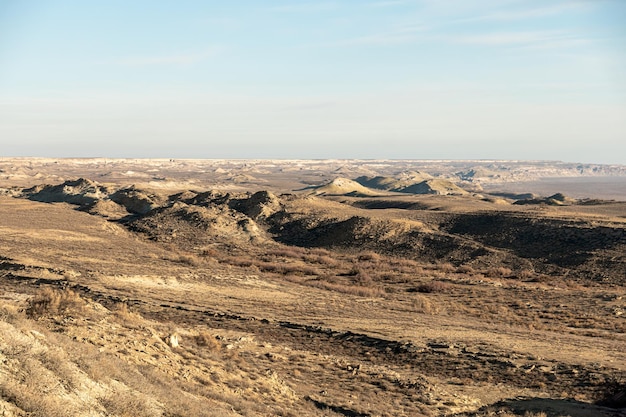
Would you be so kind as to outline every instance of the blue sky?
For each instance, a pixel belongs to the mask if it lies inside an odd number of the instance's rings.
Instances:
[[[577,162],[626,163],[626,0],[519,0],[169,1],[0,0],[0,156],[234,158],[554,159]]]

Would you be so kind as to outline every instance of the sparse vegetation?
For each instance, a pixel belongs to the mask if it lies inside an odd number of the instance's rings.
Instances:
[[[26,314],[32,318],[39,318],[43,316],[69,315],[76,314],[80,314],[85,307],[85,303],[82,299],[79,294],[69,289],[61,290],[56,290],[48,287],[44,287],[30,300],[26,309]]]
[[[440,281],[430,281],[425,283],[421,284],[417,287],[417,291],[423,293],[441,293],[445,292],[449,289],[449,285],[447,283]]]
[[[495,203],[468,196],[307,197],[219,191],[129,191],[150,211],[122,217],[104,216],[109,209],[124,214],[127,208],[102,204],[97,211],[77,212],[66,206],[4,197],[0,209],[3,232],[0,241],[0,415],[223,416],[411,415],[561,417],[573,403],[608,417],[594,402],[620,394],[625,376],[623,346],[626,332],[623,275],[623,208],[593,203],[588,216],[573,206],[538,207]],[[113,193],[88,179],[46,189],[48,197],[74,187]],[[555,236],[552,244],[541,243],[546,235]]]
[[[492,268],[490,268],[484,272],[487,277],[497,278],[500,277],[507,277],[511,276],[512,272],[513,271],[509,268],[505,267],[496,267]]]
[[[205,331],[201,331],[198,335],[194,336],[194,339],[197,346],[201,348],[205,348],[211,351],[221,351],[222,344],[218,341],[216,337]]]
[[[417,312],[425,314],[437,314],[441,312],[441,305],[435,302],[431,302],[428,298],[424,296],[418,295],[412,299],[412,306]]]
[[[340,292],[338,293],[348,294],[360,297],[381,297],[385,296],[385,292],[380,288],[357,285],[349,285],[330,282],[322,280],[316,280],[312,281],[307,281],[306,285],[331,291]]]

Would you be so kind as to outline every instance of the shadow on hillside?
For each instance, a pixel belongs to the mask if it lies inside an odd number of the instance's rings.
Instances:
[[[564,416],[573,417],[621,417],[625,416],[624,409],[609,408],[593,404],[570,399],[532,398],[515,398],[501,401],[491,405],[483,407],[475,412],[458,414],[454,417],[486,416],[503,409],[516,415],[523,416],[527,413],[537,413],[544,413],[546,417],[560,417]]]

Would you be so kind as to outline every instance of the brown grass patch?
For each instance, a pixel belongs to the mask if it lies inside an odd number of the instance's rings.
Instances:
[[[458,267],[457,266],[456,272],[462,274],[468,274],[470,275],[475,273],[475,269],[472,267],[468,265],[462,265]]]
[[[213,335],[206,331],[202,331],[196,336],[192,338],[198,347],[204,348],[210,351],[216,352],[221,350],[222,345],[218,339]]]
[[[69,289],[61,290],[57,290],[46,287],[38,292],[34,297],[30,299],[25,311],[28,317],[36,319],[45,316],[56,316],[61,315],[65,316],[82,313],[86,305],[85,301],[81,298],[79,294]]]
[[[447,263],[442,263],[435,266],[437,270],[443,273],[451,273],[456,272],[457,268],[453,265],[451,263],[445,262]]]
[[[371,251],[367,251],[360,254],[359,253],[358,260],[361,261],[370,261],[377,262],[381,260],[381,255],[380,255],[375,252]]]
[[[143,321],[143,317],[139,313],[131,311],[126,303],[119,302],[114,305],[111,310],[114,312],[116,318],[127,327],[134,327],[139,324]]]
[[[517,271],[515,275],[516,275],[517,278],[521,280],[530,280],[536,275],[533,271],[526,269],[522,269],[524,270]]]
[[[411,302],[413,309],[417,312],[425,314],[435,314],[440,313],[441,309],[440,305],[434,303],[426,297],[421,295],[417,295]]]
[[[349,285],[318,280],[306,281],[306,285],[322,289],[358,296],[363,297],[383,297],[386,293],[382,288],[374,287],[367,287],[356,285]]]
[[[307,250],[299,247],[286,247],[284,248],[269,250],[266,254],[270,255],[288,258],[300,258],[306,255]]]
[[[512,275],[512,271],[510,268],[502,267],[493,267],[495,268],[490,268],[488,269],[484,272],[485,276],[492,278],[505,277],[509,277]]]
[[[449,291],[450,285],[447,283],[440,281],[431,281],[426,283],[420,284],[417,288],[417,292],[424,293],[443,293]]]
[[[149,417],[154,416],[156,413],[149,411],[149,405],[140,393],[132,391],[118,390],[111,393],[105,397],[100,399],[100,402],[107,412],[113,415],[117,415],[123,417],[144,417],[142,416]]]

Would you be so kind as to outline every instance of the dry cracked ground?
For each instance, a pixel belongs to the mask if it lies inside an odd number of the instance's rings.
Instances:
[[[169,192],[83,180],[6,190],[0,202],[0,416],[329,416],[624,416],[626,373],[626,203],[600,201],[518,204],[495,197],[381,194],[366,196],[228,192],[195,189]]]

